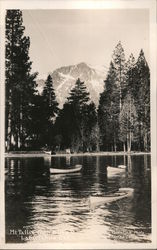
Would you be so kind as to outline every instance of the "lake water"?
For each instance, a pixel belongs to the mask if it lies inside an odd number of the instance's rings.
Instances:
[[[59,242],[85,242],[112,243],[114,242],[151,243],[151,172],[150,155],[135,155],[133,156],[103,156],[55,157],[17,158],[6,158],[6,197],[6,243]],[[121,187],[127,187],[135,189],[132,196],[107,204],[99,204],[93,207],[89,202],[90,195],[104,196],[109,192],[113,193]],[[64,175],[50,175],[49,170],[50,167],[66,167],[81,163],[83,167],[80,173],[76,173]],[[126,170],[114,176],[107,176],[106,166],[117,166],[123,164],[127,166]]]

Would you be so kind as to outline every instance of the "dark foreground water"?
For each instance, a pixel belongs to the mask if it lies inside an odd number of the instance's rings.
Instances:
[[[139,156],[106,156],[60,157],[52,158],[48,156],[44,158],[6,158],[6,243],[59,242],[90,242],[104,243],[123,242],[142,243],[151,242],[151,182],[150,155],[141,155]],[[89,197],[96,194],[104,197],[107,192],[113,192],[120,187],[129,187],[134,189],[133,196],[114,202],[105,205],[101,204],[91,208],[89,201]],[[49,170],[50,166],[61,167],[78,164],[83,164],[83,170],[79,173],[64,175],[50,175]],[[117,166],[122,163],[128,167],[125,172],[115,176],[107,177],[106,169],[106,165]]]

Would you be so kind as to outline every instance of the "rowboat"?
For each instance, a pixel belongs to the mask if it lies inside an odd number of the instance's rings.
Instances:
[[[51,168],[50,169],[50,173],[53,174],[65,174],[78,172],[82,169],[82,165],[78,164],[76,165],[72,168],[65,169]]]
[[[125,168],[114,167],[108,166],[107,167],[107,176],[109,177],[113,177],[115,175],[122,174],[120,173],[125,173]]]
[[[107,204],[113,202],[126,198],[131,197],[133,194],[133,189],[131,188],[119,188],[119,190],[113,194],[107,195],[102,197],[98,196],[91,196],[89,200],[91,206],[95,206],[103,204]]]
[[[45,154],[51,155],[51,151],[44,151]]]
[[[118,165],[118,168],[122,169],[126,169],[127,167],[124,165]]]

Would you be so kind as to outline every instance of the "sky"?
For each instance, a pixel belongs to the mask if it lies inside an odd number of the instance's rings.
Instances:
[[[118,42],[121,41],[127,59],[132,52],[136,60],[141,49],[143,49],[145,54],[146,59],[149,63],[149,11],[146,9],[120,9],[89,10],[85,9],[81,10],[77,9],[69,10],[57,10],[23,10],[23,24],[25,27],[25,35],[29,36],[31,41],[30,52],[30,56],[32,63],[32,71],[40,72],[38,78],[42,78],[59,67],[77,64],[81,62],[85,62],[94,66],[103,66],[107,69],[112,58],[113,51]]]

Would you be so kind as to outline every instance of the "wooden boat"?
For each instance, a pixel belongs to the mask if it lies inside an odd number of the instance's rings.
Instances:
[[[78,164],[76,165],[72,168],[64,169],[50,168],[50,173],[53,174],[65,174],[78,172],[82,169],[82,165]]]
[[[51,155],[51,151],[44,151],[45,154]]]
[[[125,168],[114,167],[108,166],[107,166],[107,176],[110,177],[114,177],[112,176],[117,175],[125,172]]]
[[[120,188],[118,191],[112,194],[104,196],[105,197],[95,196],[91,196],[89,202],[90,200],[90,205],[93,206],[101,205],[102,204],[106,204],[117,201],[118,200],[120,200],[126,198],[131,197],[133,193],[133,189],[131,188]]]
[[[122,169],[126,169],[127,167],[124,165],[118,165],[118,168]]]

